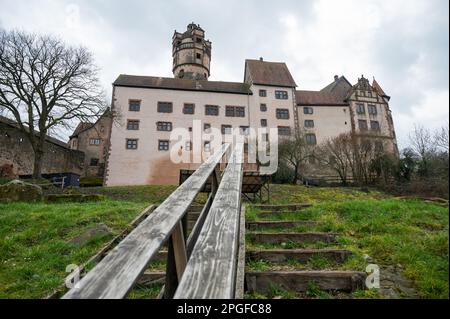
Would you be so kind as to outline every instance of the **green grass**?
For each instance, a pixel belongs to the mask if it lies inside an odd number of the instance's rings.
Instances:
[[[127,186],[107,187],[99,187],[79,188],[71,190],[75,193],[92,194],[99,194],[104,195],[111,199],[124,201],[128,201],[150,203],[156,203],[154,204],[162,203],[177,187],[173,185],[146,185],[144,186],[135,186],[131,187]],[[199,194],[196,199],[196,202],[201,203],[205,202],[207,197],[206,194]]]
[[[298,213],[286,212],[273,219],[294,220],[315,220],[320,223],[314,230],[336,232],[342,235],[336,244],[318,243],[302,244],[287,242],[284,248],[347,248],[356,254],[338,267],[350,270],[360,270],[367,263],[360,257],[367,253],[380,265],[401,265],[407,278],[414,280],[417,291],[424,298],[448,298],[448,209],[434,204],[411,200],[398,200],[377,191],[363,192],[353,188],[310,188],[288,185],[271,185],[272,203],[293,203],[309,202],[315,205],[302,210]],[[98,251],[107,241],[124,229],[133,218],[151,203],[160,203],[174,190],[176,186],[137,186],[76,189],[74,193],[100,194],[106,196],[106,200],[98,202],[74,203],[0,204],[0,298],[42,298],[64,282],[66,266],[70,264],[82,264]],[[105,224],[112,229],[113,234],[93,239],[85,245],[68,244],[68,240],[101,223]],[[289,261],[287,267],[308,267],[335,266],[320,258],[302,266]],[[353,298],[378,298],[377,292],[372,290],[353,292]],[[157,288],[147,288],[142,291],[133,292],[132,298],[153,296]],[[246,242],[248,248],[276,248],[281,246]],[[247,268],[267,269],[274,265],[255,262],[251,264],[247,263]],[[248,209],[247,220],[260,220],[257,209]],[[202,193],[195,201],[203,202],[206,197]],[[155,263],[152,267],[162,270],[163,264]],[[291,295],[279,292],[284,298]],[[305,231],[304,227],[299,227],[296,231]]]
[[[324,201],[334,201],[339,202],[356,200],[375,199],[383,199],[391,196],[373,189],[370,189],[369,193],[363,192],[359,188],[349,187],[308,187],[296,185],[279,185],[273,184],[270,185],[271,199],[271,204],[307,203],[313,203],[311,204],[321,203]]]
[[[33,204],[23,203],[7,204],[0,204],[0,298],[40,298],[44,297],[62,284],[66,274],[66,266],[70,264],[81,264],[86,261],[100,249],[105,243],[123,230],[133,218],[139,214],[146,205],[142,203],[124,202],[109,200],[99,202],[52,204],[41,203]],[[99,223],[105,224],[112,230],[113,234],[93,238],[84,245],[71,244],[67,241]]]
[[[138,285],[132,290],[130,292],[127,297],[129,299],[155,299],[159,294],[164,284],[160,283],[156,283],[149,286],[142,286]]]
[[[419,295],[423,298],[448,298],[449,294],[448,237],[449,214],[447,208],[438,205],[416,200],[402,200],[391,198],[376,192],[361,195],[359,191],[343,189],[331,189],[296,187],[299,189],[283,196],[307,198],[307,202],[315,202],[314,206],[302,210],[298,212],[285,212],[269,219],[276,220],[316,220],[320,224],[310,229],[340,233],[338,244],[323,244],[317,243],[309,244],[290,242],[285,243],[283,248],[343,248],[351,250],[356,256],[348,259],[341,267],[350,270],[364,270],[366,263],[361,258],[365,253],[373,258],[375,263],[382,265],[401,265],[407,278],[413,280]],[[255,243],[251,242],[247,242],[248,248],[280,248],[280,245]],[[257,209],[251,208],[247,214],[247,220],[265,220],[268,218],[259,218]],[[319,202],[313,199],[313,193],[322,191]],[[294,229],[277,229],[277,231],[290,232]],[[372,296],[368,292],[358,296]],[[302,195],[295,195],[302,191],[306,192]],[[295,202],[306,202],[300,199]],[[292,186],[286,187],[292,190]]]

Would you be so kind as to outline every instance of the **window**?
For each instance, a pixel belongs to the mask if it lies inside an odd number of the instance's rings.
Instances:
[[[304,107],[303,110],[304,114],[313,114],[313,108],[311,107]]]
[[[240,131],[242,135],[249,135],[249,127],[247,126],[240,126]]]
[[[158,106],[157,111],[160,113],[172,113],[173,110],[173,106],[172,102],[158,102]]]
[[[221,128],[222,134],[231,134],[232,132],[232,126],[230,125],[222,125]]]
[[[287,126],[278,126],[278,134],[281,135],[286,136],[291,135],[291,128]]]
[[[260,111],[262,112],[266,112],[267,110],[267,105],[265,104],[260,104]]]
[[[236,107],[235,110],[235,116],[238,117],[245,117],[245,108],[243,107]]]
[[[193,129],[191,128],[193,127],[189,127],[188,131],[189,129],[189,132],[192,132]]]
[[[209,141],[205,141],[207,142],[204,142],[204,151],[206,152],[210,152],[211,150],[211,145]]]
[[[234,117],[234,107],[230,106],[226,106],[226,117]]]
[[[139,120],[128,120],[127,123],[127,130],[139,130]]]
[[[138,140],[136,139],[126,139],[126,149],[131,149],[133,150],[138,148]]]
[[[105,130],[104,126],[101,126],[100,128],[100,132],[102,132],[102,134]]]
[[[267,127],[267,119],[261,119],[260,123],[261,121],[261,127]]]
[[[289,119],[289,110],[287,109],[276,109],[276,115],[277,119]]]
[[[366,130],[368,128],[367,123],[367,121],[365,120],[358,120],[358,123],[359,129],[364,130]]]
[[[245,117],[245,109],[244,107],[234,106],[226,106],[226,114],[224,114],[228,117]]]
[[[92,145],[99,145],[100,143],[100,139],[98,138],[92,138],[89,140],[89,144]]]
[[[365,114],[365,108],[364,104],[360,103],[356,104],[356,112],[359,114]]]
[[[199,53],[197,53],[196,56],[197,59],[201,59],[201,54]]]
[[[192,142],[190,141],[186,141],[185,148],[186,151],[191,151],[192,149]]]
[[[378,121],[370,121],[371,129],[374,130],[380,130],[380,125]]]
[[[374,115],[378,114],[377,113],[377,109],[376,105],[368,105],[368,113]]]
[[[209,133],[211,128],[211,124],[207,123],[205,123],[204,126],[204,132],[205,132]]]
[[[205,115],[216,116],[220,115],[219,114],[219,109],[217,105],[206,105],[205,108]]]
[[[262,133],[262,140],[264,141],[268,141],[269,139],[269,134],[268,133],[264,133],[263,135]]]
[[[305,135],[306,143],[309,145],[316,145],[317,141],[316,140],[316,135],[314,134],[307,134]]]
[[[172,122],[157,122],[157,131],[172,131]]]
[[[259,90],[259,96],[262,97],[266,97],[267,95],[267,91],[265,90]]]
[[[133,111],[136,112],[140,111],[141,101],[137,100],[130,100],[129,103],[129,111]]]
[[[183,114],[194,114],[195,112],[195,104],[187,103],[185,103],[183,109]]]
[[[198,43],[202,43],[202,39],[200,38],[196,38],[196,42]]]
[[[99,160],[98,158],[91,158],[90,161],[90,166],[98,166]]]
[[[312,120],[305,120],[304,122],[304,126],[308,128],[314,128],[314,121]]]
[[[288,92],[286,91],[282,91],[276,90],[275,93],[275,98],[278,99],[282,99],[284,100],[288,99]]]
[[[168,151],[169,149],[169,141],[167,140],[159,140],[158,143],[159,141],[158,150],[161,151]]]

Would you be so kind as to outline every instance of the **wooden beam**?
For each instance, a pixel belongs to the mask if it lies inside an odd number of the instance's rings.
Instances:
[[[309,261],[313,256],[318,256],[334,260],[338,262],[344,262],[346,258],[352,254],[352,252],[348,250],[332,249],[265,249],[263,250],[257,250],[247,251],[247,256],[246,254],[248,260],[265,260],[271,262],[281,262],[289,260],[294,260],[301,263]]]
[[[246,281],[249,292],[270,293],[273,287],[280,287],[286,290],[296,292],[303,292],[307,291],[308,287],[312,282],[316,283],[319,288],[325,290],[337,290],[350,292],[359,289],[364,289],[366,274],[362,272],[348,271],[273,271],[269,272],[246,272]]]
[[[175,261],[176,270],[177,276],[178,281],[180,281],[187,263],[186,243],[182,224],[179,221],[173,232],[171,237],[173,246]]]
[[[299,226],[303,226],[312,227],[316,226],[318,223],[314,221],[254,221],[250,222],[246,222],[246,228],[249,230],[254,230],[272,228],[291,228]]]
[[[316,241],[331,242],[335,242],[337,234],[331,233],[309,232],[305,232],[303,233],[253,233],[248,235],[253,242],[272,243],[277,244],[291,242],[312,242]]]
[[[257,205],[253,205],[254,208],[257,208],[262,210],[277,211],[293,211],[300,210],[307,207],[311,207],[313,205],[309,203],[300,203],[298,204],[291,204],[273,205],[265,204]]]
[[[169,237],[174,228],[184,215],[229,147],[229,144],[223,144],[220,150],[210,157],[148,217],[117,246],[71,290],[62,298],[69,299],[113,299],[124,298],[133,286],[137,279],[144,271],[147,265],[162,245]]]
[[[227,299],[234,298],[239,238],[240,206],[242,176],[243,144],[238,144],[232,154],[224,173],[213,203],[204,224],[203,228],[195,245],[180,283],[174,297],[176,299]]]
[[[239,245],[237,265],[236,283],[235,292],[235,299],[244,299],[245,277],[245,268],[246,258],[245,235],[245,205],[242,205],[241,212],[239,230]]]

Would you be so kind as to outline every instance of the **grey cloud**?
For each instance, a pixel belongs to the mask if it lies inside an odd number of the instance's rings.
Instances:
[[[75,3],[79,6],[82,20],[94,24],[101,25],[102,41],[111,44],[112,52],[106,61],[100,61],[105,86],[110,92],[110,84],[119,73],[135,73],[160,76],[171,76],[171,38],[175,29],[182,32],[188,23],[193,22],[201,24],[213,45],[211,70],[213,80],[242,81],[245,58],[256,58],[263,56],[266,60],[283,61],[287,63],[301,88],[313,89],[306,79],[317,79],[316,74],[305,74],[296,61],[289,61],[279,42],[284,40],[284,29],[280,22],[280,17],[290,14],[295,15],[303,26],[309,26],[314,20],[314,1],[281,1],[275,2],[266,0],[254,1],[208,1],[204,0],[188,1],[122,1],[88,0],[73,1],[66,0],[65,4]],[[431,0],[433,4],[433,20],[425,15],[416,24],[417,30],[409,30],[401,28],[403,21],[395,17],[385,21],[376,31],[374,38],[370,66],[360,72],[368,76],[375,75],[383,87],[393,98],[394,112],[409,113],[413,104],[417,105],[432,90],[448,90],[449,44],[448,0]],[[24,28],[34,30],[36,25],[23,10],[17,10],[16,1],[0,0],[2,9],[0,13],[0,28]],[[422,66],[429,76],[422,80],[410,78],[410,69],[422,56],[426,56]],[[48,19],[58,12],[51,11],[55,6],[53,1],[42,1],[33,4],[33,8],[38,8],[41,15],[48,15]],[[324,83],[318,89],[331,81],[333,75],[345,73],[346,66],[335,60],[336,69],[330,70],[326,78],[319,80]],[[352,52],[344,52],[345,47],[336,48],[338,54],[355,54]],[[354,81],[359,74],[345,74],[349,80]],[[359,23],[368,23],[363,16],[361,21],[355,21],[355,29]],[[302,55],[302,52],[292,52],[291,56]],[[15,14],[15,19],[11,19],[11,12]],[[295,42],[304,39],[290,39]],[[331,33],[334,27],[329,26]]]

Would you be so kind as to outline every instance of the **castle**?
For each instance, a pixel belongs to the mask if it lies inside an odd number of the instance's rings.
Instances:
[[[190,23],[184,33],[175,32],[172,39],[173,78],[149,76],[137,76],[121,74],[113,83],[112,112],[119,115],[111,124],[109,149],[105,175],[105,185],[179,184],[181,170],[194,170],[199,164],[183,163],[175,164],[170,159],[170,133],[175,128],[185,128],[192,132],[193,120],[201,120],[205,131],[213,127],[220,129],[224,135],[232,128],[240,128],[244,135],[248,128],[268,127],[277,129],[279,137],[289,137],[299,130],[303,130],[308,143],[316,145],[342,133],[351,132],[374,132],[386,140],[390,151],[398,152],[394,128],[389,103],[390,98],[375,80],[371,83],[362,76],[354,86],[343,76],[335,76],[331,83],[319,91],[297,90],[297,85],[286,64],[281,62],[269,62],[261,59],[245,61],[244,82],[209,81],[212,43],[205,39],[205,31],[198,25]],[[187,142],[184,151],[191,151],[192,146]],[[201,147],[208,148],[208,141]]]

